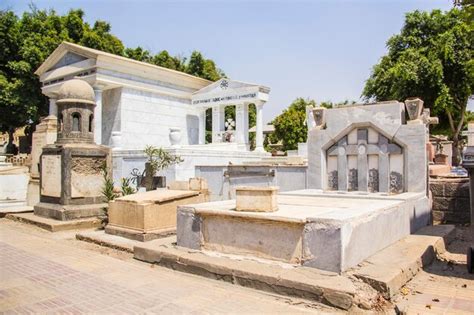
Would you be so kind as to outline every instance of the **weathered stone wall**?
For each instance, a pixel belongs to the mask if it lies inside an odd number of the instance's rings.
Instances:
[[[468,223],[470,219],[470,208],[469,185],[469,179],[465,178],[459,179],[430,179],[430,188],[433,198],[433,218],[435,223]]]

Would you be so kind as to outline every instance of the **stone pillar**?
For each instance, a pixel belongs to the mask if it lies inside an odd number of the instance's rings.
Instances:
[[[248,105],[249,104],[246,103],[242,104],[236,105],[236,128],[235,132],[236,137],[235,138],[237,143],[242,144],[248,144],[249,123],[248,116]]]
[[[225,115],[225,107],[223,106],[217,106],[212,108],[212,141],[213,143],[217,143],[222,142],[222,139],[220,134],[224,131]]]
[[[57,118],[58,112],[58,111],[56,103],[56,99],[52,98],[49,98],[49,116],[56,116]]]
[[[197,142],[201,145],[205,144],[206,126],[206,108],[202,108],[199,114],[199,138],[199,142]]]
[[[57,139],[57,120],[56,116],[57,112],[53,117],[50,110],[50,115],[40,121],[42,122],[36,126],[36,130],[32,136],[31,164],[30,174],[32,178],[38,178],[40,177],[38,165],[39,165],[42,148],[46,145],[50,144],[54,144]]]
[[[263,103],[257,103],[256,106],[256,144],[255,151],[260,152],[264,152],[263,143]]]
[[[102,144],[102,90],[98,89],[94,89],[96,106],[95,105],[94,114],[94,142],[99,145]]]

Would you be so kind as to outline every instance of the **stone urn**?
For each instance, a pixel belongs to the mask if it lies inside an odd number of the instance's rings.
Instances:
[[[169,136],[170,142],[172,146],[177,146],[180,144],[181,138],[181,129],[179,128],[170,128]]]

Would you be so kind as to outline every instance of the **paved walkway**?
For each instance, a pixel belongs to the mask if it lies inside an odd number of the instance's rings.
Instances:
[[[119,253],[75,240],[72,232],[49,233],[34,227],[0,218],[0,313],[74,313],[142,314],[147,313],[185,314],[234,313],[318,313],[332,311],[304,301],[270,294],[192,275],[181,273],[133,260],[129,254]]]

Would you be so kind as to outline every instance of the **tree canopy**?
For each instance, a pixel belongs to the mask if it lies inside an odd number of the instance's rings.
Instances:
[[[306,142],[307,136],[306,113],[306,106],[317,106],[314,100],[305,99],[301,98],[297,98],[291,105],[272,121],[275,130],[269,137],[270,143],[276,143],[281,141],[284,151],[297,149],[299,143]]]
[[[466,109],[469,98],[474,94],[474,71],[473,50],[474,46],[473,27],[473,21],[467,18],[468,7],[450,9],[446,12],[435,10],[428,12],[415,11],[407,14],[404,25],[400,33],[390,38],[387,43],[388,53],[375,65],[363,91],[366,100],[384,101],[393,99],[404,100],[409,97],[420,97],[424,102],[426,107],[431,108],[432,112],[440,118],[440,125],[435,127],[434,131],[448,133],[453,141],[455,149],[453,153],[456,159],[460,155],[459,148],[460,133],[465,122]]]
[[[161,51],[154,55],[149,51],[140,47],[134,48],[125,48],[121,40],[111,33],[111,25],[105,21],[97,20],[91,25],[84,21],[84,11],[79,9],[71,10],[63,16],[59,15],[53,10],[39,10],[32,5],[29,11],[19,17],[10,10],[0,11],[0,63],[0,132],[13,132],[15,128],[38,122],[40,116],[47,114],[48,103],[46,97],[41,92],[40,83],[34,72],[62,41],[68,41],[92,48],[187,73],[210,80],[217,80],[225,75],[212,60],[204,58],[200,52],[194,51],[187,62],[186,58],[171,55],[165,50]]]

